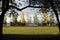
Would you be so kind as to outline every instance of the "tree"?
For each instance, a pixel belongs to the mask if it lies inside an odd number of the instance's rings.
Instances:
[[[24,25],[25,23],[24,15],[24,11],[22,11],[21,16],[21,24]]]
[[[6,12],[9,8],[9,0],[2,0],[2,9],[3,11],[1,15],[0,16],[1,20],[0,18],[0,25],[2,28],[3,24],[4,16]]]
[[[4,17],[3,24],[5,24],[6,26],[6,18],[7,14],[5,14]],[[3,25],[3,26],[4,26],[5,25]]]
[[[31,7],[38,8],[30,5],[29,5],[21,9],[18,9],[18,8],[13,6],[9,6],[9,0],[3,0],[3,8],[2,9],[3,11],[0,17],[2,17],[1,20],[4,20],[4,15],[7,10],[11,7],[15,8],[19,10],[21,11],[22,10],[28,7]],[[50,7],[51,6],[56,16],[58,22],[59,30],[60,32],[60,24],[57,11],[56,12],[56,7],[54,5],[53,0],[43,0],[42,2],[45,6],[46,7]],[[3,21],[0,21],[0,25],[2,26],[3,25]],[[41,8],[40,6],[39,8]]]
[[[31,23],[31,16],[30,18],[29,13],[30,12],[26,11],[27,18],[27,22],[28,24]]]
[[[44,24],[45,26],[48,22],[48,15],[45,9],[42,11],[43,13]]]
[[[50,18],[50,22],[52,26],[54,23],[54,15],[52,11],[51,13]]]
[[[50,6],[51,6],[56,16],[58,23],[59,31],[60,33],[60,24],[58,14],[56,10],[56,6],[54,6],[53,0],[42,0],[45,2],[43,2],[45,6]],[[49,4],[50,5],[48,5],[48,4]]]
[[[28,23],[31,23],[31,17],[28,18]]]
[[[34,23],[38,24],[38,21],[37,14],[34,10]]]

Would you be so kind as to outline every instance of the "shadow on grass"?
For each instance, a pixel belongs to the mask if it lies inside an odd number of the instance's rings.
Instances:
[[[56,40],[60,39],[60,35],[59,34],[57,35],[26,35],[20,34],[22,35],[14,34],[3,34],[2,37],[4,39],[14,39],[18,40],[19,39],[23,39],[28,38],[29,39],[33,38],[34,40],[34,38],[39,39],[46,39],[46,38],[50,40],[51,38],[52,40],[55,39],[53,40],[58,39]]]

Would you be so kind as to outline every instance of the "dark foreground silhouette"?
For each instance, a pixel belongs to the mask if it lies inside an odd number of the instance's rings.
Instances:
[[[30,39],[35,39],[33,38],[38,39],[46,39],[46,38],[50,40],[53,39],[51,40],[55,39],[53,40],[58,39],[56,40],[60,39],[60,35],[26,35],[20,34],[22,35],[14,34],[3,34],[2,37],[4,40],[7,39],[11,39],[9,40],[14,39],[18,40],[19,39],[20,40],[20,38],[23,39],[27,38]]]

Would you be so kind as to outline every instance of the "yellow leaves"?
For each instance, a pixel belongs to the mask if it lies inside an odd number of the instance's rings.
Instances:
[[[25,19],[24,21],[24,12],[23,10],[21,14],[22,20],[21,18],[21,23],[24,23]]]
[[[34,12],[34,23],[38,23],[38,19],[37,14],[38,13]]]
[[[31,17],[29,17],[27,22],[30,23],[31,23]]]
[[[44,16],[43,15],[44,23],[46,23],[48,22],[48,17],[47,13],[44,12],[43,14]]]
[[[21,19],[21,23],[24,23],[24,19]]]
[[[50,18],[50,22],[54,22],[54,16],[52,12],[51,13]]]

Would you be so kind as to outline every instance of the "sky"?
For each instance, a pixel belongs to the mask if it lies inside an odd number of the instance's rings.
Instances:
[[[29,7],[27,8],[23,10],[21,10],[24,11],[24,15],[25,21],[27,21],[27,17],[29,16],[31,17],[31,22],[34,23],[34,17],[33,19],[34,15],[34,12],[38,13],[37,14],[38,19],[40,23],[43,21],[43,17],[42,19],[43,15],[41,11],[39,11],[39,8],[31,8]],[[19,14],[17,18],[18,21],[21,20],[21,11],[18,11],[18,10],[15,9],[15,11]],[[53,22],[56,22],[56,17],[54,13],[54,19],[55,21]],[[49,15],[52,13],[48,12],[48,20],[49,18],[50,20]],[[26,14],[26,12],[28,12],[28,16]],[[7,13],[10,13],[8,10]],[[60,18],[60,15],[59,16]]]
[[[42,15],[43,17],[43,15],[41,11],[40,10],[39,12],[40,8],[33,8],[29,7],[23,10],[22,11],[24,11],[24,17],[27,22],[27,17],[26,12],[30,13],[29,14],[28,16],[32,17],[31,18],[31,22],[34,23],[34,17],[33,19],[34,15],[34,12],[38,13],[37,14],[38,19],[40,23],[43,21]],[[18,1],[20,0],[15,0],[14,3],[18,4],[14,6],[18,7],[17,8],[21,9],[29,5],[29,0],[22,0]],[[17,18],[18,22],[21,18],[21,15],[19,15]],[[20,14],[22,14],[20,13],[22,12],[17,10],[15,8],[15,11]],[[56,16],[54,14],[54,19],[55,21],[53,22],[56,22]],[[50,12],[48,12],[48,17],[50,14]],[[59,21],[60,19],[60,14],[59,16]],[[9,14],[9,11],[8,12]],[[49,20],[49,17],[48,18]]]

